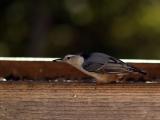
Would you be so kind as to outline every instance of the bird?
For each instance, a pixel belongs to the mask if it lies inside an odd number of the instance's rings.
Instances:
[[[146,72],[145,71],[130,65],[122,61],[121,60],[111,56],[104,53],[96,52],[89,54],[69,54],[63,57],[62,61],[67,63],[71,65],[79,70],[92,77],[95,78],[97,83],[104,83],[119,82],[124,80],[124,78],[128,78],[126,76],[130,75],[133,73],[137,75],[137,74],[141,76],[146,74]]]

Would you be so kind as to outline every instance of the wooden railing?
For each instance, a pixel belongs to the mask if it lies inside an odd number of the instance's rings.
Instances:
[[[11,60],[3,59],[0,60],[0,77],[5,77],[10,75],[11,80],[4,82],[0,82],[0,120],[160,120],[160,84],[158,83],[146,84],[148,83],[130,84],[102,84],[98,85],[94,83],[58,83],[50,81],[45,81],[45,77],[47,79],[53,79],[57,77],[64,77],[71,76],[76,79],[82,78],[86,79],[88,77],[83,73],[72,67],[67,64],[60,63],[56,63],[51,61],[43,60],[34,60],[28,61],[28,59],[20,60],[9,58]],[[129,63],[146,70],[151,74],[157,78],[160,77],[160,65],[159,61],[154,63],[150,61],[144,62],[138,62],[138,64],[136,60]],[[17,76],[19,80],[17,82],[13,76]],[[44,81],[38,81],[43,79]]]

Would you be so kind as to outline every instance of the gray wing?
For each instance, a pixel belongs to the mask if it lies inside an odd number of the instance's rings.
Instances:
[[[103,72],[114,73],[130,72],[141,72],[139,73],[144,72],[134,67],[127,64],[120,60],[108,55],[101,53],[94,53],[87,59],[86,59],[83,65],[83,68],[87,70],[87,71],[94,72],[105,73]]]

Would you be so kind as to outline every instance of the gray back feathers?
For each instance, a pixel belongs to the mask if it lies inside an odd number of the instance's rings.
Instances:
[[[88,71],[93,72],[97,72],[104,73],[102,72],[114,73],[129,72],[141,72],[139,73],[143,72],[142,73],[144,72],[142,71],[141,70],[127,64],[122,61],[111,56],[107,55],[103,53],[99,53],[98,52],[90,54],[90,56],[89,57],[85,59],[83,66],[83,68],[87,70]]]

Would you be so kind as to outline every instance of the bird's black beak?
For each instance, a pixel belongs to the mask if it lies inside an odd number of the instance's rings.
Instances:
[[[54,62],[59,62],[63,60],[62,58],[58,58],[54,60],[52,61]]]

